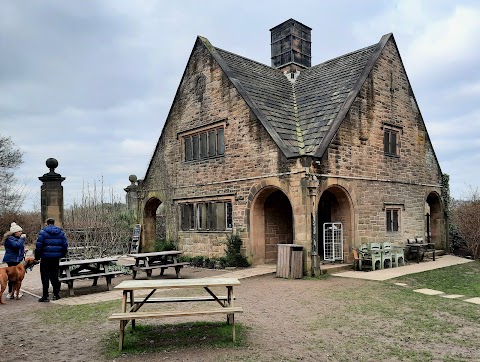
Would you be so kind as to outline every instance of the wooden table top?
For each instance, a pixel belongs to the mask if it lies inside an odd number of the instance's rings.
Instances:
[[[407,243],[406,246],[409,247],[413,246],[414,247],[432,246],[436,243]]]
[[[138,258],[143,258],[159,256],[172,255],[178,255],[184,253],[181,251],[173,250],[171,251],[154,252],[144,253],[132,254],[128,254],[129,257]]]
[[[156,289],[173,288],[183,288],[206,287],[231,286],[236,286],[240,285],[240,281],[236,278],[200,278],[196,279],[169,279],[147,280],[124,280],[113,289],[126,290]]]
[[[114,262],[118,260],[118,258],[112,257],[106,257],[104,258],[86,259],[76,260],[72,260],[60,262],[60,266],[83,265],[81,264],[105,263]]]

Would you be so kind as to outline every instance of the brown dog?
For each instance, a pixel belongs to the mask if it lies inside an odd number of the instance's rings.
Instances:
[[[0,304],[6,304],[2,301],[1,297],[9,281],[14,283],[12,291],[10,295],[13,300],[16,292],[16,299],[18,300],[21,285],[25,275],[27,268],[34,268],[32,267],[40,262],[32,258],[26,258],[25,260],[16,266],[0,268],[0,283],[1,287],[0,298]]]

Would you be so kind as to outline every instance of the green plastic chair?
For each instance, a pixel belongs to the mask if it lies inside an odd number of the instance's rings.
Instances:
[[[382,269],[382,260],[381,255],[380,244],[378,243],[369,243],[368,245],[364,244],[362,244],[361,249],[363,256],[364,260],[369,262],[371,270],[373,271],[376,269]],[[378,263],[378,268],[377,265],[377,261]]]
[[[404,247],[396,246],[395,245],[392,249],[392,263],[395,263],[395,267],[398,267],[399,265],[400,260],[403,267],[405,264],[405,258],[404,251]]]
[[[392,268],[392,244],[389,242],[385,242],[381,244],[381,249],[382,261],[381,263],[383,269],[387,263],[388,267],[388,268]]]

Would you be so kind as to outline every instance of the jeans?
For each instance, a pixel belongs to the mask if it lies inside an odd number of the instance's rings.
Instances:
[[[48,298],[49,281],[51,282],[53,289],[54,296],[59,295],[60,288],[59,275],[59,265],[60,259],[56,258],[42,258],[40,264],[40,268],[41,278],[43,289],[43,297]]]

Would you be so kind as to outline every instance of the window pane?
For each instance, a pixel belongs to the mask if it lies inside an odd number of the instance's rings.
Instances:
[[[212,157],[216,155],[216,132],[214,131],[210,131],[208,134],[208,154],[211,158]]]
[[[192,138],[188,137],[184,139],[185,145],[185,160],[188,161],[192,160],[191,139]]]
[[[224,129],[222,128],[217,130],[217,154],[219,155],[223,155],[224,153]]]
[[[208,217],[208,229],[211,230],[216,230],[216,223],[214,203],[210,203],[208,206],[208,211],[207,209]]]
[[[188,204],[189,214],[190,228],[191,230],[195,229],[195,225],[194,210],[194,205],[192,204]]]
[[[227,202],[226,205],[226,210],[227,208],[226,214],[227,212],[226,219],[226,225],[227,229],[232,229],[233,227],[233,217],[232,208],[232,204],[231,202]]]
[[[395,132],[391,132],[390,137],[390,154],[395,155],[397,154],[396,149],[397,151],[397,133]]]
[[[202,133],[200,136],[200,157],[202,158],[206,158],[207,156],[207,133]]]
[[[201,230],[207,230],[207,204],[203,203],[204,204],[198,204],[198,228]]]
[[[190,220],[191,216],[190,207],[194,205],[184,204],[180,206],[181,212],[181,229],[184,230],[190,230],[190,224],[191,224]]]
[[[225,230],[226,223],[225,212],[226,210],[225,203],[221,202],[223,203],[217,203],[215,204],[216,208],[217,225],[217,229],[215,230]]]
[[[180,205],[181,219],[181,230],[186,230],[187,226],[186,215],[185,205]]]
[[[391,210],[387,210],[386,213],[386,223],[387,231],[392,231],[392,227],[391,224],[392,220],[391,215]]]
[[[386,130],[385,129],[384,136],[384,152],[385,154],[389,154],[389,132]]]
[[[393,223],[392,227],[393,231],[397,231],[399,230],[398,219],[398,210],[392,210],[392,215]]]
[[[200,136],[196,135],[192,137],[193,145],[193,160],[198,160],[199,158],[199,137]]]

